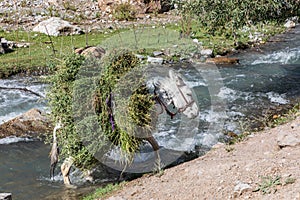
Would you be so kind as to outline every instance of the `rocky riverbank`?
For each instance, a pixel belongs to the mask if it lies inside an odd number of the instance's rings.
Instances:
[[[298,112],[298,117],[293,121],[278,127],[249,135],[244,141],[234,145],[216,144],[213,149],[204,156],[163,171],[162,175],[148,175],[128,183],[120,190],[110,195],[107,199],[112,200],[143,199],[176,199],[180,200],[199,199],[282,199],[300,199],[300,183],[299,179],[300,175],[300,163],[299,159],[300,149],[300,118]]]

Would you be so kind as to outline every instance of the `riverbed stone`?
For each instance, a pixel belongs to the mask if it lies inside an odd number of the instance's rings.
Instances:
[[[47,114],[40,110],[34,108],[23,114],[19,116],[0,125],[0,138],[2,138],[10,136],[17,136],[36,137],[42,134],[47,133],[52,131],[52,124],[47,115]]]
[[[43,33],[47,35],[54,36],[67,35],[71,35],[82,34],[83,32],[81,28],[77,26],[73,25],[72,25],[67,21],[63,20],[58,17],[52,17],[48,19],[41,22],[36,26],[33,29],[33,31]]]

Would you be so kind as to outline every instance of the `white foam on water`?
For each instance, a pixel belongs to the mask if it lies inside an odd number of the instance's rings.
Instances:
[[[9,144],[21,142],[29,142],[34,141],[34,139],[23,137],[9,136],[11,137],[8,137],[0,139],[0,145],[7,144]]]
[[[281,95],[277,93],[273,92],[269,92],[265,94],[267,95],[267,96],[271,102],[281,104],[288,104],[289,102],[290,101],[285,98],[285,94],[281,94]]]
[[[207,122],[211,123],[215,123],[220,121],[222,119],[227,118],[227,116],[225,116],[223,112],[216,112],[212,110],[204,110],[206,111],[202,111],[200,115],[200,119]]]
[[[219,136],[218,134],[214,134],[202,133],[201,135],[200,133],[200,138],[198,140],[198,144],[200,144],[204,146],[211,147],[217,143],[218,141]]]
[[[282,50],[273,52],[273,53],[266,55],[264,55],[257,59],[251,63],[252,65],[263,64],[270,64],[274,63],[287,64],[291,64],[297,61],[298,60],[300,60],[300,47],[296,48],[289,49],[291,48],[286,48]]]
[[[22,113],[20,112],[12,112],[8,114],[3,116],[0,116],[0,124],[4,123],[14,118],[20,114]]]
[[[84,178],[83,172],[77,168],[73,169],[75,170],[71,170],[70,174],[70,178],[71,182],[72,183],[76,185],[80,185],[85,183],[89,181],[88,180]],[[43,181],[52,182],[56,182],[63,183],[63,177],[61,173],[60,168],[61,167],[60,165],[56,167],[55,172],[56,175],[55,176],[50,178],[50,174],[49,176],[42,176],[38,178],[38,180]],[[74,168],[73,166],[72,169]]]
[[[221,88],[219,93],[216,95],[222,99],[224,99],[232,101],[236,100],[238,98],[237,91],[234,90],[225,86]]]
[[[1,94],[0,113],[0,124],[4,123],[33,108],[37,108],[42,110],[46,110],[46,105],[41,101],[42,99],[32,93],[18,90],[0,90]],[[32,78],[21,77],[17,77],[13,79],[0,79],[0,86],[2,87],[21,88],[25,88],[44,96],[45,94],[45,89],[47,85],[43,83],[33,82]]]
[[[164,147],[168,149],[172,149],[178,151],[189,151],[193,149],[194,147],[195,142],[194,138],[187,138],[179,140],[176,138],[172,139],[174,140],[168,140],[167,143],[165,143]]]
[[[198,81],[185,81],[185,83],[190,87],[188,88],[192,88],[202,86],[207,87],[208,86],[207,83],[204,82],[200,80]]]
[[[237,111],[230,111],[226,113],[228,116],[232,118],[238,116],[242,117],[246,116],[242,113]]]

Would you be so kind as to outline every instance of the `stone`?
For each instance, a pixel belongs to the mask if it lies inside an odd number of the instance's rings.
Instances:
[[[82,55],[86,57],[92,57],[101,59],[105,54],[106,50],[101,47],[90,46],[90,47],[81,48],[75,49],[75,53]]]
[[[146,56],[139,54],[135,54],[135,55],[139,60],[143,60],[147,58]]]
[[[36,26],[33,29],[34,32],[38,32],[46,34],[52,36],[69,35],[82,34],[83,32],[80,27],[73,25],[72,25],[67,21],[63,20],[58,17],[52,17],[48,19],[41,22]]]
[[[0,54],[4,54],[12,51],[13,50],[9,47],[8,42],[6,39],[1,37],[0,40]]]
[[[237,58],[221,57],[217,57],[213,58],[210,58],[206,59],[206,63],[222,64],[237,64],[239,63],[239,59]]]
[[[211,56],[213,54],[213,50],[211,49],[202,49],[200,52],[201,55],[206,56]]]
[[[160,57],[157,58],[148,56],[147,58],[147,62],[153,64],[163,64],[164,61],[163,58],[158,58]]]
[[[294,28],[296,27],[296,23],[292,20],[288,20],[284,25],[284,27],[289,28],[287,29]]]
[[[165,54],[161,51],[154,51],[153,54],[155,57],[158,56]]]
[[[12,194],[10,193],[0,193],[0,200],[12,200]]]
[[[249,184],[238,181],[235,187],[234,188],[234,196],[237,197],[248,191],[252,191],[252,188]]]
[[[52,128],[52,124],[50,120],[48,119],[47,114],[39,110],[34,108],[23,114],[19,116],[0,125],[0,138],[2,138],[10,136],[27,136],[34,137],[44,133],[51,132]]]
[[[290,130],[292,131],[283,131],[278,134],[277,139],[277,143],[280,148],[289,147],[299,146],[300,144],[300,133],[296,132],[298,131],[294,131]]]

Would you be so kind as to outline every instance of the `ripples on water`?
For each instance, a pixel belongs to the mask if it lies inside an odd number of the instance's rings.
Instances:
[[[1,94],[0,99],[0,124],[21,114],[33,108],[38,108],[44,110],[46,107],[45,100],[31,93],[19,90],[6,90],[0,89]],[[33,78],[25,77],[14,77],[10,79],[0,79],[0,87],[13,88],[26,88],[30,90],[39,94],[44,95],[45,93],[46,85],[40,82]]]

